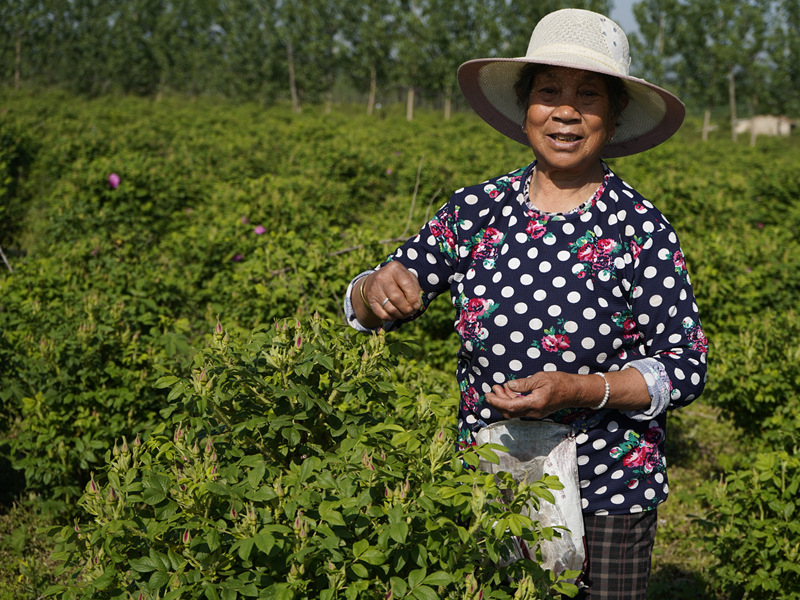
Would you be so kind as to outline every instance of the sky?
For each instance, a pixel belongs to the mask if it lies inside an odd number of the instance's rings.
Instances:
[[[639,0],[613,0],[613,8],[607,16],[608,16],[618,24],[628,36],[638,31],[633,13],[633,5]]]

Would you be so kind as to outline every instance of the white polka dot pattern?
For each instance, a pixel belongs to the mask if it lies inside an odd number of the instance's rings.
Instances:
[[[459,414],[460,443],[472,444],[471,432],[503,417],[483,398],[492,386],[543,371],[582,373],[613,371],[645,357],[659,362],[671,408],[682,406],[701,393],[705,378],[705,356],[707,348],[677,237],[661,213],[609,171],[598,193],[577,210],[564,214],[541,214],[528,203],[526,183],[533,165],[455,193],[418,235],[397,250],[391,258],[416,271],[427,300],[448,290],[456,310],[455,329],[461,340],[457,373],[461,394]],[[638,420],[615,410],[598,411],[569,409],[550,416],[578,430],[579,470],[584,511],[599,514],[621,514],[649,509],[665,500],[668,490],[664,452],[665,412]]]

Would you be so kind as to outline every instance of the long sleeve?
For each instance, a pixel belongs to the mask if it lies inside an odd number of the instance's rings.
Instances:
[[[702,393],[706,378],[706,359],[708,344],[701,326],[697,306],[686,267],[684,257],[675,231],[664,222],[661,229],[655,232],[639,247],[634,241],[632,251],[635,275],[631,294],[633,319],[642,335],[640,353],[653,361],[640,372],[653,378],[657,389],[667,391],[669,401],[666,407],[671,409],[687,405]]]

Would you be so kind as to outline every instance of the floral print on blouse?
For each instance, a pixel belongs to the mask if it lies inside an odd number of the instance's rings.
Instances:
[[[460,444],[472,445],[474,431],[504,418],[484,399],[491,386],[546,370],[585,374],[635,367],[641,371],[655,400],[649,411],[623,412],[616,410],[566,409],[550,415],[550,419],[573,426],[576,433],[583,512],[598,514],[624,514],[653,509],[667,498],[669,489],[664,454],[667,410],[687,405],[700,395],[705,384],[707,343],[676,232],[657,209],[604,165],[606,174],[602,185],[588,201],[569,213],[542,213],[529,203],[527,183],[535,163],[502,176],[456,192],[418,234],[398,248],[387,260],[398,260],[418,276],[425,306],[439,294],[448,292],[455,311],[454,327],[461,341],[456,369],[461,397],[458,418]],[[349,309],[348,318],[355,328],[362,329]],[[403,325],[403,321],[386,325],[390,329]]]

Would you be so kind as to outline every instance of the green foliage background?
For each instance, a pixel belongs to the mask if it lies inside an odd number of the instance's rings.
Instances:
[[[118,460],[113,445],[140,439],[167,478],[175,450],[161,452],[185,418],[190,441],[219,433],[219,424],[192,403],[203,396],[203,369],[215,361],[221,373],[242,375],[255,336],[287,318],[304,328],[323,322],[316,360],[309,344],[301,352],[313,364],[322,364],[348,334],[332,325],[342,321],[342,299],[349,278],[381,260],[401,238],[413,234],[453,190],[527,163],[530,153],[465,113],[443,122],[439,114],[420,113],[412,123],[390,109],[371,119],[344,105],[328,114],[310,107],[300,115],[283,108],[170,97],[159,102],[113,97],[87,101],[54,92],[0,97],[0,243],[13,269],[0,275],[0,475],[9,483],[3,497],[9,550],[0,556],[1,597],[38,596],[51,584],[64,584],[71,571],[58,572],[47,556],[52,543],[36,532],[36,525],[99,527],[103,506],[92,505],[91,486],[101,486],[105,503]],[[691,488],[678,489],[662,511],[683,529],[664,528],[659,539],[664,554],[689,539],[703,558],[662,565],[680,569],[707,598],[792,598],[800,594],[796,510],[800,367],[797,270],[800,265],[800,175],[797,139],[759,139],[755,148],[721,139],[699,143],[696,123],[690,120],[673,140],[643,155],[614,160],[610,166],[665,212],[680,234],[711,349],[708,390],[695,406],[673,416],[670,437],[673,473],[687,473]],[[391,390],[365,389],[350,402],[374,414],[380,408],[408,430],[415,419],[399,417],[404,400],[434,394],[445,408],[456,399],[451,308],[444,301],[391,340],[403,340],[415,348],[383,363],[378,349],[369,385],[385,379]],[[245,499],[251,461],[217,450],[233,470],[227,482]],[[436,409],[420,434],[433,436],[454,426],[452,411]],[[653,597],[679,597],[676,578],[660,577],[658,547]],[[236,364],[214,353],[218,322],[231,339]],[[63,550],[83,560],[98,548],[62,534]],[[168,501],[150,495],[153,523],[172,520]],[[439,571],[464,579],[460,565],[425,563],[425,577]],[[309,434],[290,427],[280,443],[297,451]],[[350,574],[341,559],[347,581],[381,577],[376,563]],[[264,526],[274,499],[260,496],[257,517]],[[208,523],[181,521],[179,533],[190,531],[208,531]],[[221,548],[249,557],[232,538]],[[343,361],[344,367],[360,364],[363,349]],[[244,418],[238,424],[256,431],[265,424]],[[316,388],[329,384],[340,367],[321,377]],[[382,474],[381,494],[395,475]],[[314,449],[322,461],[333,445]],[[111,172],[121,179],[115,190],[108,183]],[[293,573],[307,587],[311,576]],[[378,539],[366,539],[369,548],[380,548]],[[306,414],[303,427],[319,425]],[[418,494],[424,480],[409,482]],[[430,581],[447,587],[444,575]]]

